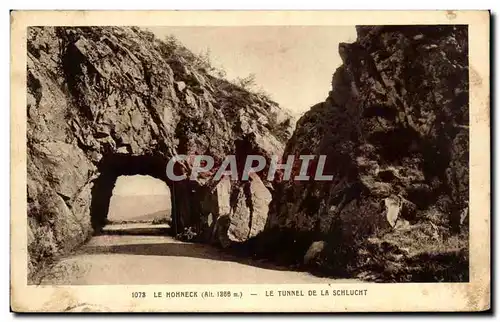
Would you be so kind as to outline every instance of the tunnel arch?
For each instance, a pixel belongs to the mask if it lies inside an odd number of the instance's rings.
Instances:
[[[118,154],[110,154],[103,157],[97,166],[99,174],[95,180],[92,188],[90,214],[92,227],[95,234],[99,234],[106,223],[111,199],[117,178],[123,175],[129,176],[136,175],[147,175],[165,182],[170,190],[170,201],[172,208],[172,234],[176,235],[188,226],[195,226],[199,220],[199,206],[196,182],[188,180],[178,181],[171,181],[166,174],[166,164],[170,160],[161,155],[140,155]]]

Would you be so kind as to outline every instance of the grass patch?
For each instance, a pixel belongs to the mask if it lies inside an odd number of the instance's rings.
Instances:
[[[468,282],[469,275],[468,233],[465,231],[458,235],[451,235],[445,227],[435,225],[431,222],[423,222],[403,229],[390,232],[376,238],[369,238],[359,252],[360,268],[357,275],[363,279],[372,281],[385,282]]]

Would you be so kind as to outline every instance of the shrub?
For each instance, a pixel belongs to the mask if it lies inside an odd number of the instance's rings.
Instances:
[[[195,229],[194,227],[188,227],[184,228],[184,231],[176,235],[176,239],[183,241],[190,242],[195,242],[198,236],[198,234]]]
[[[157,217],[153,219],[152,224],[155,225],[165,224],[169,224],[171,223],[171,219],[167,217],[163,216],[159,217]]]
[[[256,84],[256,78],[255,74],[251,73],[246,77],[241,78],[239,77],[234,80],[233,83],[238,86],[248,91],[253,88]]]
[[[251,93],[257,96],[261,99],[267,101],[272,101],[271,96],[270,94],[260,87],[257,86],[256,80],[256,76],[253,72],[247,76],[242,78],[238,77],[234,80],[231,82],[235,85],[246,91]]]
[[[175,36],[171,35],[166,36],[164,40],[159,42],[160,44],[160,50],[163,56],[166,60],[183,58],[190,66],[197,70],[213,74],[217,77],[221,78],[225,77],[226,73],[222,68],[217,68],[213,66],[211,59],[211,54],[209,49],[199,54],[195,54],[183,45],[180,42]]]

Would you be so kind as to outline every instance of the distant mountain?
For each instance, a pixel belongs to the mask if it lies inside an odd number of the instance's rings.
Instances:
[[[171,206],[170,197],[165,195],[115,195],[111,197],[108,215],[108,220],[113,221],[149,221],[161,216],[170,217],[171,215]]]
[[[162,210],[147,214],[127,219],[129,221],[134,221],[141,222],[148,221],[152,221],[155,219],[161,218],[165,218],[170,219],[171,217],[171,213],[170,209],[164,209],[166,210]]]

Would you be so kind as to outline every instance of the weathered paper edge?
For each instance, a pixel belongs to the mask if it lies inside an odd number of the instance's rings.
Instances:
[[[39,311],[52,312],[83,303],[97,306],[95,310],[120,311],[268,311],[300,311],[304,312],[325,311],[480,311],[490,309],[490,126],[489,23],[489,11],[264,11],[35,11],[12,11],[11,16],[11,287],[11,309],[17,312]],[[27,286],[26,150],[26,27],[30,25],[154,25],[197,26],[214,25],[221,26],[248,25],[373,25],[378,24],[469,24],[470,93],[470,283],[412,284],[371,284],[367,286],[369,295],[363,298],[339,299],[302,298],[297,301],[289,298],[266,298],[235,300],[231,302],[202,300],[176,302],[175,306],[171,306],[172,302],[132,299],[127,295],[132,291],[140,290],[153,291],[158,289],[158,285],[76,286]],[[180,285],[167,287],[173,290],[187,287],[216,290],[225,289],[261,291],[281,287],[274,285]],[[306,289],[322,287],[315,284],[287,285],[287,288]],[[353,284],[335,284],[339,287],[357,287]]]

